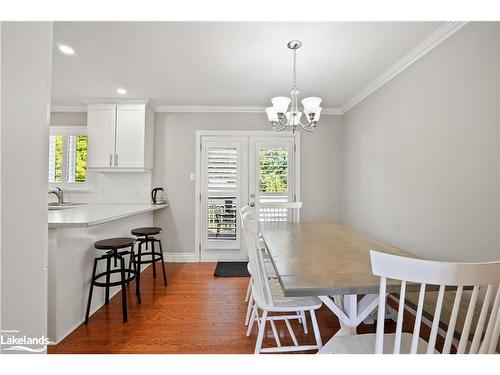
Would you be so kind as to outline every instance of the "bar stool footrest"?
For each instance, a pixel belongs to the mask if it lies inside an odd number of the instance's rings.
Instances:
[[[96,275],[94,280],[92,281],[93,285],[100,287],[115,286],[120,286],[122,285],[122,281],[117,281],[106,283],[107,282],[102,282],[96,281],[99,279],[106,276],[108,272],[103,272]],[[132,275],[129,277],[126,276],[123,282],[123,283],[127,283],[135,279],[137,271],[136,271],[132,269],[127,269],[123,271],[127,275],[129,273]],[[109,272],[110,276],[112,274],[121,273],[122,271],[121,269],[114,269],[116,270],[112,270]]]
[[[140,261],[138,260],[139,256],[139,254],[135,254],[135,259],[136,264],[149,264],[154,263],[160,261],[162,261],[162,254],[158,252],[150,253],[152,252],[149,252],[145,253],[141,253],[140,257],[141,257],[141,260]],[[142,257],[144,257],[145,256],[149,256],[152,258],[150,259],[143,260]]]

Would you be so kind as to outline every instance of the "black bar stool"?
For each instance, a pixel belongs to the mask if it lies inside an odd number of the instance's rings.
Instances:
[[[122,312],[123,322],[127,322],[127,314],[126,285],[139,275],[139,268],[136,263],[134,250],[135,238],[127,237],[121,237],[119,238],[111,238],[102,240],[95,243],[94,247],[99,250],[107,250],[103,255],[94,259],[92,275],[84,324],[88,323],[93,291],[94,286],[106,288],[105,293],[105,304],[109,304],[109,287],[121,285],[122,297]],[[106,271],[96,274],[98,261],[106,260]],[[141,303],[139,277],[136,278],[136,294],[138,299],[138,303]],[[111,274],[116,274],[120,274],[120,280],[111,282]],[[125,267],[125,255],[130,255],[129,268]],[[111,269],[111,260],[114,260],[114,267],[116,267],[118,260],[120,264],[119,268]],[[105,282],[97,281],[105,276]],[[119,249],[124,249],[131,248],[128,250],[119,251]]]
[[[135,256],[135,262],[140,270],[141,264],[152,264],[153,278],[156,278],[156,269],[155,262],[161,262],[164,284],[166,287],[167,283],[167,279],[164,265],[164,261],[161,241],[153,236],[162,232],[162,228],[156,227],[143,227],[141,228],[136,228],[132,229],[131,234],[137,236],[138,248],[138,252]],[[159,251],[155,251],[155,243],[159,243]],[[142,254],[142,245],[145,244],[146,252]],[[150,259],[143,259],[144,256],[150,257]],[[149,244],[151,244],[151,251],[149,251]],[[138,274],[138,279],[140,279],[140,274]]]

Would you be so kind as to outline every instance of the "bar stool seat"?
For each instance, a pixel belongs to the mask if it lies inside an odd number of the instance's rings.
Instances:
[[[153,278],[156,278],[156,262],[161,262],[164,285],[167,286],[167,280],[165,268],[161,241],[153,236],[162,232],[163,229],[159,227],[141,227],[139,228],[135,228],[131,230],[131,234],[137,236],[138,250],[137,254],[135,254],[135,261],[139,268],[140,268],[142,264],[152,264]],[[159,250],[155,250],[155,244],[159,244]],[[142,246],[144,243],[146,252],[143,252]],[[149,245],[151,245],[151,249],[149,249]],[[140,273],[137,277],[140,278]]]
[[[132,229],[131,234],[137,236],[150,236],[159,234],[162,230],[162,228],[156,227],[143,227],[139,228],[136,228]]]
[[[120,237],[116,238],[111,238],[98,241],[94,244],[95,249],[106,250],[113,250],[125,248],[128,248],[134,245],[135,241],[135,238],[129,237]]]

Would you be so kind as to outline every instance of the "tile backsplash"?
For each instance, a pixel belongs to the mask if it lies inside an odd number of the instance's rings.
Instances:
[[[94,203],[149,203],[151,199],[150,196],[151,188],[151,172],[93,172],[92,184],[92,191],[79,192],[69,191],[65,193],[65,200],[68,201]]]

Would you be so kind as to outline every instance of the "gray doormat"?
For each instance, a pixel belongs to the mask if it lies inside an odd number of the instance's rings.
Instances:
[[[246,260],[242,262],[217,262],[216,268],[214,272],[214,276],[219,277],[250,277],[247,267],[248,262]]]

